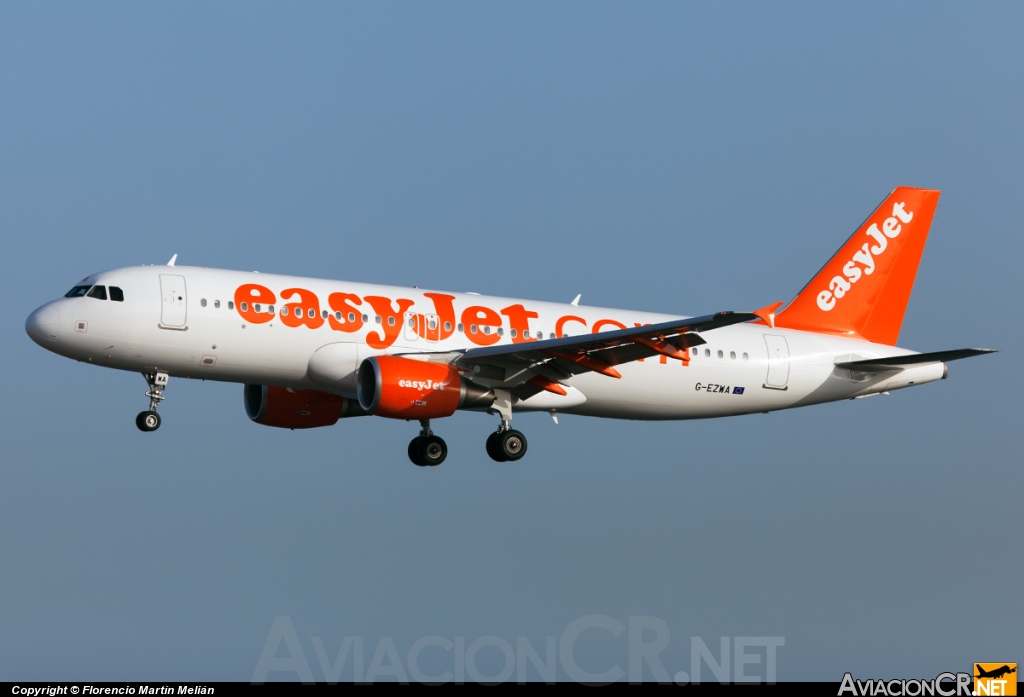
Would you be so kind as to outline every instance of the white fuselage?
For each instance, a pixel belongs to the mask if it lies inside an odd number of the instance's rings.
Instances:
[[[178,377],[312,389],[355,397],[355,373],[361,361],[371,355],[455,351],[494,343],[501,344],[533,339],[619,329],[677,319],[669,315],[396,287],[192,267],[141,266],[94,274],[78,284],[120,288],[124,301],[86,297],[61,298],[32,313],[25,327],[34,340],[48,350],[75,360],[141,373],[163,372]],[[707,344],[692,349],[689,364],[660,356],[618,366],[621,380],[589,372],[564,381],[573,388],[566,397],[546,392],[515,405],[515,409],[549,409],[585,415],[630,419],[689,419],[763,412],[874,394],[944,378],[944,363],[916,365],[894,374],[858,374],[836,367],[836,362],[904,355],[911,351],[838,336],[782,329],[748,322],[702,334]],[[254,284],[273,293],[274,303],[260,303],[258,321],[252,321],[254,306],[241,311],[238,288]],[[288,289],[303,289],[303,325],[289,326],[297,311],[282,316],[282,308],[300,296]],[[438,332],[423,338],[415,327],[423,326],[423,318],[438,324]],[[396,310],[391,323],[378,309],[385,300]],[[500,317],[500,323],[474,325],[473,316]],[[452,323],[447,338],[439,338],[446,321]],[[348,298],[344,307],[330,298]],[[314,304],[316,319],[307,315]],[[445,301],[453,314],[445,315]]]

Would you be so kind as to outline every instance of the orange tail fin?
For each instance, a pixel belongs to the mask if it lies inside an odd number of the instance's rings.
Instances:
[[[776,316],[775,325],[779,327],[848,336],[891,345],[896,343],[940,193],[936,190],[900,187],[893,191],[785,309]]]

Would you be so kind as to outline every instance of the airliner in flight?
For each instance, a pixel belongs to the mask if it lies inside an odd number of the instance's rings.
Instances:
[[[496,461],[517,461],[527,452],[527,438],[511,427],[514,411],[543,411],[610,418],[656,420],[696,419],[766,412],[881,394],[946,378],[948,361],[991,352],[972,348],[921,354],[895,346],[940,191],[902,187],[895,189],[787,306],[780,302],[753,312],[726,312],[690,317],[581,306],[578,298],[568,304],[174,265],[129,267],[93,274],[76,284],[66,295],[35,310],[26,321],[27,334],[46,350],[83,362],[143,374],[151,406],[135,420],[141,432],[155,431],[162,422],[156,410],[172,377],[242,383],[245,412],[257,424],[293,429],[329,426],[344,418],[371,415],[420,423],[420,432],[408,445],[409,460],[420,466],[438,465],[447,457],[447,444],[431,430],[431,422],[465,409],[500,416],[498,427],[486,440],[486,453]]]

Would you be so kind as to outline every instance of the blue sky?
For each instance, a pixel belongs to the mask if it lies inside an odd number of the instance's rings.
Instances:
[[[0,475],[0,679],[250,679],[275,617],[288,615],[319,680],[312,636],[334,652],[345,636],[393,637],[401,655],[420,636],[526,636],[537,646],[588,614],[660,617],[673,633],[663,658],[670,672],[689,669],[689,638],[731,636],[783,636],[778,679],[839,680],[847,669],[862,677],[927,677],[982,661],[1023,659],[1020,538],[1022,337],[1018,318],[1024,97],[1024,9],[1010,3],[869,5],[624,3],[242,4],[219,3],[54,5],[1,2],[0,12],[0,261],[11,292],[0,308],[2,469]],[[726,420],[651,424],[536,415],[516,418],[531,441],[526,460],[497,466],[483,454],[492,418],[460,413],[442,425],[451,453],[443,466],[423,472],[405,459],[411,425],[367,418],[312,432],[282,432],[253,425],[244,415],[241,386],[173,380],[158,434],[139,434],[133,416],[146,405],[141,377],[73,363],[37,348],[23,332],[24,317],[92,271],[179,258],[179,263],[517,296],[686,314],[758,307],[792,297],[884,196],[898,184],[943,190],[899,344],[920,351],[976,346],[1001,349],[998,355],[951,364],[950,380],[878,398]],[[626,661],[623,639],[595,633],[577,645],[579,663],[599,670]]]

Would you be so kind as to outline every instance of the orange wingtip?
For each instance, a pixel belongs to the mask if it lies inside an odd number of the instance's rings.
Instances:
[[[775,326],[775,311],[785,303],[780,301],[755,311],[752,313],[766,323],[769,327],[774,328]]]

